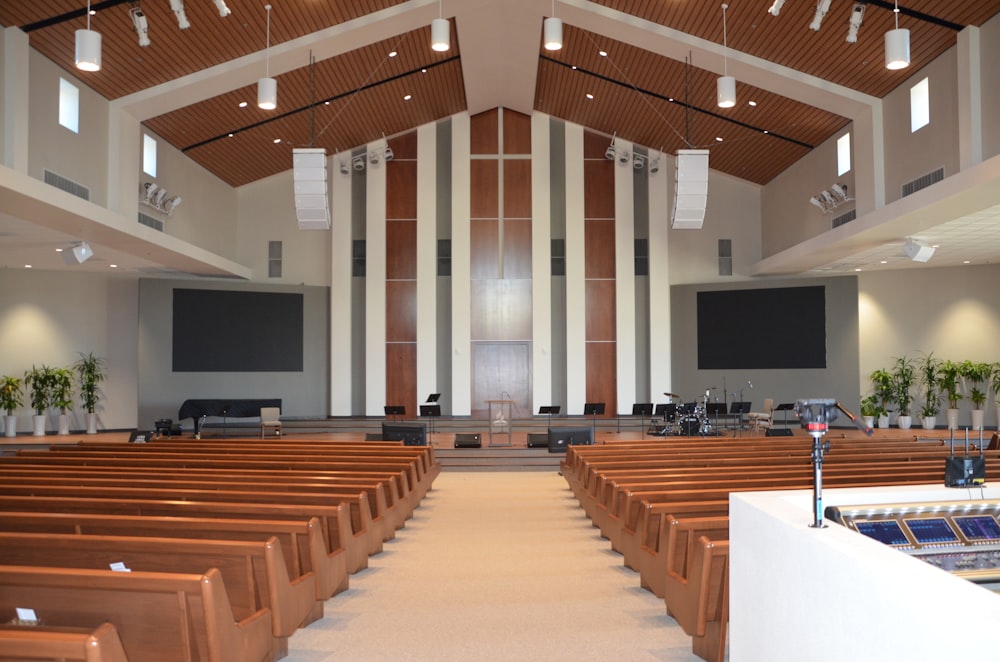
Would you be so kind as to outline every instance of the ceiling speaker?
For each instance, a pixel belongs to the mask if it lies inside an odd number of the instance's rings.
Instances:
[[[328,230],[331,226],[329,211],[326,150],[322,148],[295,148],[293,152],[293,182],[296,217],[300,230]]]
[[[935,248],[915,239],[907,238],[904,244],[904,252],[911,260],[919,262],[927,262],[935,252]]]
[[[675,197],[671,223],[672,229],[702,229],[707,202],[708,174],[708,150],[678,150],[676,160]]]
[[[94,253],[88,243],[84,242],[75,243],[69,250],[62,251],[62,256],[65,263],[71,265],[77,265],[85,262],[92,257]]]

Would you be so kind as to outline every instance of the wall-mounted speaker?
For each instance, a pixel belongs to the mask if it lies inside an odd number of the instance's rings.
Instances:
[[[910,238],[906,238],[904,245],[904,252],[912,261],[923,262],[927,262],[934,255],[935,248],[921,241]]]
[[[707,201],[709,150],[678,150],[676,158],[675,195],[671,224],[672,229],[702,229]]]
[[[296,216],[299,228],[305,230],[328,230],[331,226],[329,210],[326,153],[324,148],[295,148],[293,152],[293,173]]]

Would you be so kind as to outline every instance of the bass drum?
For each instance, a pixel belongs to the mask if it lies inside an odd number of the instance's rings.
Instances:
[[[680,434],[684,436],[697,436],[700,434],[701,422],[697,416],[684,416],[679,422]]]

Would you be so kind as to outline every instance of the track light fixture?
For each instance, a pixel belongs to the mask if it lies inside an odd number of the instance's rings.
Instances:
[[[543,34],[544,48],[551,51],[560,50],[562,47],[562,20],[555,17],[555,0],[552,0],[552,12],[550,17],[545,19],[543,23]]]
[[[779,14],[781,9],[785,2],[785,0],[774,0],[773,5],[769,8],[768,13],[772,15],[777,17]]]
[[[662,147],[657,157],[650,160],[649,165],[649,173],[652,175],[658,173],[660,168],[660,161],[663,151],[662,153]]]
[[[646,165],[646,157],[640,154],[633,154],[633,168],[637,170],[643,169]]]
[[[276,79],[270,77],[269,68],[269,52],[270,14],[272,6],[269,3],[264,6],[267,15],[266,34],[266,45],[265,54],[266,68],[265,77],[258,79],[258,107],[265,110],[272,110],[276,108],[277,104],[277,83]]]
[[[148,47],[151,42],[148,35],[148,21],[140,6],[133,6],[129,11],[129,15],[132,21],[134,29],[138,36],[138,42],[140,47]]]
[[[824,190],[809,199],[810,204],[814,205],[824,213],[829,213],[844,203],[853,201],[853,198],[849,197],[847,184],[835,183],[828,190]]]
[[[727,50],[726,12],[728,8],[728,4],[722,3],[723,17],[724,39],[723,53],[724,57],[724,76],[717,79],[717,105],[721,108],[730,108],[736,105],[736,91],[735,78],[728,75]]]
[[[229,15],[231,11],[226,4],[225,0],[213,0],[219,12],[220,17],[225,17]]]
[[[359,155],[352,158],[352,166],[355,171],[364,171],[366,167],[365,159],[365,155]]]
[[[79,70],[91,72],[99,71],[101,67],[101,50],[102,34],[90,29],[91,14],[90,5],[90,0],[87,1],[87,29],[80,29],[75,31],[75,65]]]
[[[168,197],[168,193],[166,189],[153,182],[148,182],[143,185],[142,197],[139,202],[157,210],[171,215],[176,208],[184,201],[179,195]]]
[[[899,15],[898,0],[896,0],[894,8],[895,28],[885,33],[884,39],[885,47],[885,65],[887,69],[894,70],[906,68],[910,62],[910,38],[909,29],[899,29]]]
[[[817,0],[817,5],[813,20],[809,27],[811,29],[815,31],[819,31],[823,20],[826,14],[828,13],[832,0]]]
[[[852,8],[849,23],[849,28],[846,40],[849,43],[857,43],[858,31],[862,24],[866,6],[863,2],[855,2]]]
[[[190,28],[190,23],[187,18],[184,7],[184,0],[170,0],[170,6],[178,21],[178,27],[182,30]]]
[[[432,42],[431,46],[434,51],[442,52],[450,50],[450,24],[448,20],[443,17],[441,0],[439,0],[439,17],[432,20],[431,27]]]

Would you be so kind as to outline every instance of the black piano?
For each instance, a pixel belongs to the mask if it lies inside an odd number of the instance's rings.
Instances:
[[[262,407],[276,407],[280,409],[282,405],[282,398],[273,399],[189,399],[184,401],[178,413],[178,419],[193,418],[196,436],[200,433],[201,424],[206,417],[237,418],[258,418]]]

